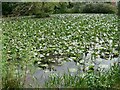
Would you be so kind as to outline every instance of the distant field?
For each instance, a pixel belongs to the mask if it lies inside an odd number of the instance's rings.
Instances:
[[[39,19],[41,18],[28,18],[9,20],[4,20],[2,24],[3,36],[3,41],[4,47],[3,51],[5,59],[5,60],[10,61],[16,62],[17,61],[25,61],[36,64],[41,68],[49,68],[50,65],[59,64],[59,65],[65,62],[72,60],[79,63],[82,60],[84,60],[84,56],[87,56],[88,53],[90,53],[92,57],[89,59],[93,61],[99,57],[107,60],[113,58],[118,57],[118,36],[117,31],[118,33],[117,22],[117,16],[112,14],[81,14],[69,15],[65,14],[67,15],[56,15],[49,18]]]

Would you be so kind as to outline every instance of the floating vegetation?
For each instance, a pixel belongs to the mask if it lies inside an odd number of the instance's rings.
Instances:
[[[83,62],[88,55],[92,56],[87,59],[90,60],[94,61],[95,59],[99,57],[107,60],[113,58],[118,57],[119,53],[118,52],[118,34],[117,22],[118,24],[117,16],[112,14],[83,14],[79,14],[77,15],[56,15],[52,17],[48,18],[41,19],[35,18],[31,18],[12,20],[4,20],[2,24],[3,32],[3,49],[4,57],[5,55],[7,61],[15,62],[22,61],[26,59],[39,67],[44,69],[47,68],[53,68],[55,64],[56,65],[60,65],[65,61],[74,61],[77,63],[83,63]],[[27,54],[29,54],[29,58],[26,58]]]

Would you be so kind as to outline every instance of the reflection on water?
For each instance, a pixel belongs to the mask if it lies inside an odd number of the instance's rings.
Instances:
[[[35,67],[34,66],[35,71],[33,75],[28,75],[26,79],[27,83],[33,83],[34,86],[35,82],[34,83],[32,78],[34,77],[34,80],[37,81],[37,84],[43,85],[46,79],[47,81],[48,77],[49,76],[53,74],[58,74],[58,72],[61,76],[63,73],[68,73],[68,72],[74,75],[74,74],[78,74],[76,73],[81,72],[82,74],[83,70],[88,70],[89,68],[89,66],[94,65],[94,70],[98,70],[96,69],[100,68],[105,70],[109,70],[110,66],[113,65],[113,64],[118,62],[118,58],[115,58],[111,60],[106,60],[99,58],[93,63],[89,62],[86,62],[84,65],[80,64],[75,63],[77,62],[71,61],[63,63],[63,65],[61,66],[54,66],[54,70],[52,70],[50,71],[49,69],[41,70],[43,69],[39,69]]]

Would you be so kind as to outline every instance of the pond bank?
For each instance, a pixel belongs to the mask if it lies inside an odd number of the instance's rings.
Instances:
[[[83,72],[84,74],[83,68],[84,66],[82,65],[77,65],[76,62],[72,61],[68,61],[70,62],[65,62],[63,65],[59,66],[55,66],[54,69],[56,70],[51,70],[51,71],[47,69],[43,70],[35,67],[33,68],[36,69],[34,73],[32,74],[34,75],[27,75],[26,80],[26,84],[28,88],[30,83],[31,85],[31,82],[33,86],[31,87],[34,87],[34,83],[36,87],[37,83],[39,87],[45,86],[44,85],[46,80],[48,80],[49,76],[55,74],[55,75],[59,74],[60,75],[64,75],[64,73],[69,74],[69,73],[73,75],[75,75],[80,72],[82,76]],[[100,69],[104,71],[108,70],[107,71],[111,68],[109,67],[113,66],[116,62],[117,64],[119,60],[118,58],[115,58],[111,60],[109,60],[99,59],[101,58],[97,59],[94,66],[94,70]],[[90,69],[88,68],[92,66],[92,65],[88,63],[85,64],[85,70],[87,71]]]

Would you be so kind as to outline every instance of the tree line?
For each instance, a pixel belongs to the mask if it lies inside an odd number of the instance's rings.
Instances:
[[[67,13],[117,13],[118,7],[109,2],[103,3],[95,3],[79,2],[2,2],[2,12],[3,16],[22,16],[35,15],[37,17],[47,17],[51,14]]]

